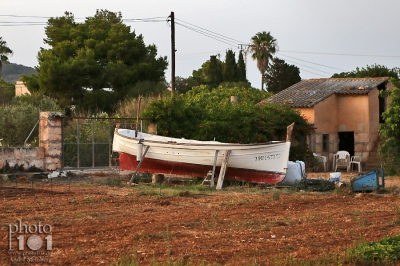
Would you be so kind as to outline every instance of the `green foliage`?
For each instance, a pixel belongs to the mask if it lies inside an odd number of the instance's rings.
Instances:
[[[286,127],[291,123],[295,122],[294,136],[300,138],[309,134],[310,130],[309,126],[300,114],[300,113],[287,106],[272,104],[257,104],[268,97],[272,94],[252,88],[240,87],[234,87],[228,88],[221,86],[214,89],[203,85],[194,88],[185,94],[174,97],[165,97],[159,100],[155,100],[143,111],[142,116],[153,119],[157,124],[158,133],[162,135],[181,138],[186,138],[202,140],[210,140],[215,139],[222,142],[241,143],[254,143],[265,142],[273,140],[284,140],[286,136]],[[238,96],[238,102],[230,103],[230,96]]]
[[[337,73],[332,76],[332,78],[338,78],[355,77],[359,78],[366,77],[383,77],[388,76],[399,80],[400,68],[395,68],[389,69],[385,66],[377,64],[374,64],[374,65],[361,68],[361,69],[357,67],[356,70],[349,72],[344,72],[337,74]]]
[[[0,116],[0,136],[3,140],[2,142],[4,147],[19,147],[23,146],[26,139],[39,119],[39,111],[59,111],[60,109],[55,100],[48,97],[36,94],[31,95],[24,95],[20,97],[14,98],[12,102],[8,105],[0,106],[0,112],[3,116]],[[35,139],[38,135],[38,127],[36,127],[27,143],[38,143]]]
[[[222,69],[223,69],[223,65],[221,61],[215,56],[210,56],[209,66],[208,67],[204,69],[204,73],[207,79],[206,78],[207,84],[208,84],[213,87],[217,86],[222,82],[223,78]]]
[[[93,161],[96,162],[108,163],[110,152],[109,142],[111,138],[112,130],[115,126],[115,124],[108,124],[113,122],[108,119],[108,115],[106,113],[102,113],[91,117],[94,119],[64,119],[63,124],[63,139],[64,143],[63,148],[64,162],[64,166],[77,166],[78,160],[79,158],[79,167],[92,167]],[[78,154],[86,154],[87,156],[78,156]],[[96,143],[95,147],[92,143]]]
[[[190,90],[194,87],[199,85],[198,81],[196,80],[192,77],[185,78],[177,76],[175,79],[175,87],[178,93],[185,93]]]
[[[9,103],[15,95],[15,85],[11,83],[6,82],[6,81],[0,78],[0,102],[3,104]]]
[[[257,61],[257,67],[261,74],[261,90],[265,89],[264,88],[264,73],[268,70],[270,61],[273,57],[273,56],[277,51],[278,47],[277,46],[277,40],[268,32],[262,31],[264,32],[259,32],[254,36],[252,38],[252,43],[250,47],[250,51],[252,52],[252,58]]]
[[[237,72],[238,71],[235,56],[235,54],[231,49],[227,50],[225,59],[225,63],[223,67],[223,80],[227,82],[233,82],[238,81],[238,77]]]
[[[145,45],[142,35],[131,32],[130,27],[122,24],[122,15],[118,13],[113,13],[106,10],[98,10],[94,16],[86,18],[85,23],[76,23],[72,14],[67,12],[63,17],[49,18],[45,31],[47,36],[45,43],[50,46],[50,50],[42,48],[38,55],[39,66],[37,67],[38,75],[38,84],[45,93],[59,99],[60,105],[64,108],[74,105],[79,109],[90,110],[93,114],[97,111],[104,111],[110,113],[114,111],[117,103],[130,96],[135,94],[134,86],[140,81],[150,81],[157,82],[162,81],[167,64],[167,57],[156,58],[158,49],[153,45]]]
[[[299,145],[295,146],[291,145],[290,149],[289,158],[290,161],[298,161],[296,160],[302,161],[308,166],[314,167],[319,164],[319,162],[315,160],[315,156],[314,158],[313,153],[307,145]],[[298,125],[295,125],[295,129],[296,127]]]
[[[400,235],[396,235],[398,236],[386,237],[380,241],[361,244],[356,247],[354,251],[355,254],[361,256],[365,260],[370,262],[374,261],[385,262],[389,262],[387,261],[393,262],[400,261]]]
[[[285,89],[301,81],[300,72],[299,68],[293,65],[288,65],[285,61],[276,57],[272,60],[272,64],[266,72],[264,78],[266,85],[267,91],[271,92],[276,93]]]
[[[393,78],[390,80],[395,86],[393,90],[389,92],[391,99],[389,103],[390,108],[385,111],[382,115],[385,121],[385,124],[380,124],[379,128],[380,136],[380,140],[378,150],[379,155],[383,170],[385,171],[387,175],[395,175],[400,173],[400,81]]]
[[[8,56],[13,54],[13,52],[7,45],[6,41],[1,37],[0,38],[0,78],[2,77],[2,73],[3,63],[9,63]]]
[[[238,81],[243,82],[248,82],[246,76],[246,66],[245,64],[243,54],[241,49],[239,55],[238,59],[237,70]]]
[[[36,74],[35,74],[28,75],[22,75],[20,79],[22,80],[25,85],[29,90],[31,93],[38,92],[40,91],[39,80],[37,75]]]
[[[210,60],[203,63],[201,68],[192,72],[193,80],[199,84],[204,85],[208,85],[213,88],[218,87],[221,83],[230,82],[249,83],[246,78],[245,66],[242,53],[239,54],[239,58],[238,63],[236,63],[235,56],[231,49],[226,52],[226,57],[225,62],[220,61],[216,56],[210,56]]]

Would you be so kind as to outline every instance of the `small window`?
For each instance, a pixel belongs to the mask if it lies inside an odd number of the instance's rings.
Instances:
[[[329,152],[329,134],[323,134],[322,137],[322,151],[325,152]]]

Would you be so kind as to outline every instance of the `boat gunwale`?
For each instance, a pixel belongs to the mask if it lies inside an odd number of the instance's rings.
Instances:
[[[180,143],[172,141],[171,142],[167,141],[148,140],[143,138],[131,137],[121,134],[116,130],[114,133],[122,137],[127,139],[141,141],[153,143],[167,144],[170,145],[191,146],[220,146],[218,147],[234,146],[238,147],[245,146],[249,147],[260,146],[266,146],[270,145],[287,143],[287,141],[274,141],[262,143],[252,143],[248,144],[232,143],[226,143],[222,142],[218,143]],[[179,139],[171,137],[172,139],[176,139],[179,140]],[[161,136],[159,137],[163,137],[165,136]],[[168,138],[170,137],[166,137],[164,138]],[[186,140],[190,140],[192,139],[188,139]],[[160,135],[155,135],[158,136]]]

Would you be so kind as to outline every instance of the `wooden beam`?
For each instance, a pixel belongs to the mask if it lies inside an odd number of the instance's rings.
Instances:
[[[147,146],[142,158],[137,167],[131,178],[129,184],[129,186],[130,188],[133,181],[136,176],[137,173],[140,168],[141,165],[144,160],[148,150],[149,150],[150,146]]]
[[[222,189],[222,186],[226,170],[230,155],[231,151],[232,150],[227,150],[225,153],[223,162],[222,163],[216,188],[218,190]]]

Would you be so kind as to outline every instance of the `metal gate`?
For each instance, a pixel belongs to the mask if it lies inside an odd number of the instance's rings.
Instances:
[[[142,131],[147,127],[146,119],[128,118],[98,118],[76,117],[62,117],[62,168],[73,168],[77,169],[90,168],[107,168],[113,165],[114,157],[112,151],[112,144],[114,131],[117,124],[124,128],[138,129]]]

